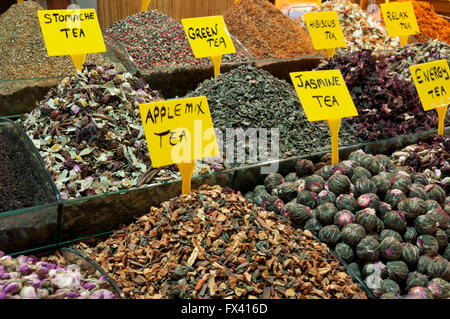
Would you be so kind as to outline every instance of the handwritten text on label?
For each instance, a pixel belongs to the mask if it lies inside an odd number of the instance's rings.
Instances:
[[[383,17],[388,33],[390,37],[401,36],[406,36],[411,34],[415,34],[419,33],[419,29],[415,15],[413,7],[411,2],[395,2],[391,3],[384,3],[380,4],[381,9]]]
[[[336,48],[337,47],[345,47],[346,45],[345,39],[340,25],[336,11],[327,11],[323,12],[319,12],[305,13],[304,16],[315,50]]]

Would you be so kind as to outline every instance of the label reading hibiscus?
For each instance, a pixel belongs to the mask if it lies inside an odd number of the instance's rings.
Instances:
[[[340,70],[327,70],[325,71],[313,71],[290,73],[291,78],[298,96],[303,107],[306,115],[309,121],[318,121],[341,118],[347,117],[358,116],[358,113],[342,76]]]
[[[340,25],[336,11],[330,11],[326,12],[313,12],[304,14],[305,21],[309,31],[313,45],[316,50],[328,49],[340,47],[345,47],[346,45],[345,39]]]
[[[407,36],[412,34],[416,34],[420,33],[413,7],[412,2],[394,2],[392,3],[384,3],[380,4],[381,10],[388,34],[390,37],[401,36]]]
[[[450,72],[448,62],[444,59],[436,61],[410,66],[410,72],[422,103],[424,111],[426,111],[446,105],[450,104]]]

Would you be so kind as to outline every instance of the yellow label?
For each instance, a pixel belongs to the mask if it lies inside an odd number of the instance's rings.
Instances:
[[[142,12],[146,11],[151,1],[152,0],[142,0],[141,5],[141,10]]]
[[[348,117],[359,116],[341,73],[339,70],[327,70],[325,71],[311,71],[290,73],[291,78],[298,96],[303,107],[308,120],[311,121],[318,121]]]
[[[49,56],[72,55],[76,55],[99,52],[105,52],[106,50],[100,27],[95,9],[74,9],[72,10],[38,10],[37,12],[43,36],[47,50]]]
[[[171,100],[144,104],[139,105],[141,117],[153,167],[157,167],[169,165],[176,163],[189,163],[201,158],[214,156],[219,154],[218,146],[207,100],[205,96],[192,98]]]
[[[425,111],[436,108],[441,106],[450,104],[450,72],[448,62],[444,59],[435,61],[411,66],[409,68],[424,109]]]
[[[313,43],[315,49],[318,50],[334,48],[339,47],[345,47],[346,45],[345,39],[340,25],[336,11],[326,11],[322,12],[312,12],[304,14],[304,18]]]
[[[381,10],[388,34],[390,37],[411,35],[412,34],[416,34],[420,33],[413,7],[412,2],[394,2],[392,3],[384,3],[380,4]]]
[[[211,17],[206,17],[183,19],[181,21],[195,56],[197,58],[216,56],[235,53],[236,51],[222,16],[209,16]]]

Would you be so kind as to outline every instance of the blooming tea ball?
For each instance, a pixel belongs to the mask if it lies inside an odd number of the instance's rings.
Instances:
[[[387,260],[398,260],[401,258],[402,254],[402,245],[400,241],[393,237],[387,237],[380,242],[380,252],[381,256]]]
[[[368,275],[374,274],[384,279],[387,275],[387,268],[385,264],[383,262],[379,261],[374,261],[376,262],[368,262],[364,264],[362,271],[362,275],[365,277],[370,276]]]
[[[300,204],[294,203],[289,207],[291,207],[290,212],[290,220],[295,224],[300,226],[304,226],[307,221],[312,218],[312,212],[310,208]]]
[[[381,287],[381,293],[384,294],[390,293],[399,294],[401,293],[400,286],[394,281],[390,279],[385,279],[382,284]]]
[[[398,299],[400,295],[395,293],[385,293],[380,296],[380,299]]]
[[[297,197],[298,193],[296,184],[292,182],[285,182],[278,187],[278,196],[282,201],[286,203],[289,202]]]
[[[422,235],[417,238],[416,244],[419,249],[421,255],[425,254],[432,257],[436,255],[438,251],[439,247],[436,238],[430,235]]]
[[[427,209],[427,213],[430,209],[431,210],[435,208],[441,208],[440,204],[437,201],[429,199],[427,201],[426,199]]]
[[[393,237],[399,241],[402,242],[402,238],[400,234],[397,232],[391,229],[385,229],[380,233],[379,240],[381,241],[388,237]]]
[[[284,177],[286,178],[284,178],[286,182],[294,182],[298,179],[296,173],[292,172],[293,173],[289,173]]]
[[[348,265],[351,271],[353,271],[353,272],[357,277],[361,278],[362,276],[361,277],[361,272],[358,264],[356,263],[352,263],[348,264]],[[350,274],[351,276],[351,273]]]
[[[380,234],[385,228],[384,222],[381,219],[377,218],[377,226],[376,230],[377,234]]]
[[[357,205],[359,209],[372,208],[376,211],[378,211],[380,205],[380,201],[377,195],[373,193],[366,193],[358,197],[357,201]]]
[[[432,259],[432,258],[426,255],[422,255],[421,257],[420,255],[417,265],[417,271],[423,274],[427,274],[429,264],[431,263]]]
[[[321,176],[324,180],[328,180],[333,174],[333,167],[330,165],[325,165],[317,171],[316,170],[315,174]]]
[[[384,202],[380,202],[379,212],[379,216],[382,220],[383,219],[386,213],[392,211],[392,208],[390,204]]]
[[[356,247],[358,244],[366,235],[365,229],[361,225],[357,224],[348,224],[342,228],[341,235],[342,241],[352,247]]]
[[[443,257],[450,261],[450,244],[448,244],[445,249],[443,255]]]
[[[356,223],[362,225],[367,233],[368,232],[369,232],[376,229],[378,225],[378,218],[376,217],[376,213],[374,209],[372,208],[366,208],[356,213],[355,218]]]
[[[330,191],[334,193],[335,195],[348,194],[350,191],[350,185],[351,183],[348,177],[344,175],[334,175],[328,180],[328,184]]]
[[[298,204],[301,204],[309,207],[312,209],[316,208],[317,206],[317,200],[318,198],[316,193],[306,190],[302,190],[304,191],[299,192],[296,200]]]
[[[397,205],[403,200],[407,197],[406,196],[401,190],[397,189],[391,189],[391,190],[387,192],[384,198],[384,202],[385,202],[391,205],[392,209],[397,209]]]
[[[372,176],[371,181],[375,184],[377,191],[377,195],[384,197],[387,192],[388,192],[390,188],[390,184],[389,180],[379,175],[377,175],[373,177]]]
[[[427,206],[424,200],[414,197],[416,198],[406,198],[399,203],[398,205],[398,209],[400,209],[404,214],[406,218],[414,219],[415,218],[426,213],[427,209],[426,211]]]
[[[374,261],[378,259],[379,255],[379,242],[372,237],[368,236],[367,236],[361,240],[358,244],[356,248],[356,253],[357,257],[363,260],[368,261]],[[346,227],[349,226],[348,224]]]
[[[445,192],[439,185],[435,184],[430,184],[432,185],[428,185],[425,187],[425,191],[427,195],[427,199],[435,200],[436,201],[440,204],[443,204],[444,201],[446,196]]]
[[[319,221],[324,225],[329,225],[333,224],[335,215],[338,211],[334,204],[330,203],[323,203],[316,208],[316,216]]]
[[[447,248],[448,242],[448,240],[447,233],[443,230],[439,228],[437,230],[436,228],[436,233],[433,235],[435,236],[438,243],[439,249],[440,250],[444,250],[446,246]]]
[[[448,260],[439,255],[433,257],[431,261],[428,264],[427,270],[427,274],[431,279],[434,278],[441,278],[445,280],[448,280],[450,275],[450,265]]]
[[[403,238],[404,242],[415,243],[418,235],[417,230],[413,227],[407,227],[405,232],[403,236]]]
[[[348,224],[353,223],[355,217],[353,213],[351,211],[347,210],[341,210],[336,213],[334,217],[334,224],[340,228],[341,228]]]
[[[254,203],[254,201],[253,192],[247,192],[244,196],[244,198],[248,201],[252,203]]]
[[[437,223],[437,227],[438,227],[445,230],[446,229],[447,229],[450,218],[448,214],[443,210],[439,207],[440,208],[434,208],[427,211],[426,216],[430,216],[434,218],[434,219]]]
[[[319,232],[319,239],[326,244],[331,248],[332,248],[338,243],[341,238],[340,236],[340,232],[338,227],[334,225],[330,225],[323,227]]]
[[[270,193],[271,193],[274,188],[279,185],[285,182],[285,180],[281,174],[277,173],[270,173],[272,174],[268,174],[264,181],[264,185],[267,192]]]
[[[402,255],[401,257],[404,262],[413,269],[415,268],[419,260],[419,248],[416,246],[410,243],[402,243]]]
[[[415,183],[411,185],[409,192],[409,197],[412,198],[419,198],[425,201],[427,198],[425,190],[425,186],[421,185],[423,184],[417,184]]]
[[[330,203],[334,204],[336,201],[336,195],[330,191],[326,190],[322,190],[318,195],[317,203],[320,205],[326,203]]]
[[[435,233],[436,232],[437,224],[435,219],[429,215],[422,215],[417,217],[414,221],[414,225],[419,234],[427,234],[431,235]]]
[[[319,231],[323,228],[323,227],[317,219],[313,218],[310,218],[306,223],[304,227],[306,231],[307,230],[308,230],[316,236],[318,236]]]
[[[350,177],[353,175],[353,169],[358,166],[357,165],[355,161],[349,160],[344,160],[335,166],[341,170],[345,176]]]
[[[428,279],[426,276],[419,272],[415,271],[416,272],[410,272],[406,280],[406,290],[410,290],[411,288],[419,286],[424,287],[426,287],[428,283]]]
[[[277,197],[271,195],[268,199],[263,202],[261,206],[264,210],[268,211],[272,211],[278,214],[280,214],[282,209],[284,205],[283,201]]]
[[[356,211],[357,207],[356,198],[355,200],[354,196],[347,194],[342,194],[338,196],[336,200],[336,207],[340,210],[347,210],[352,212]]]
[[[383,154],[378,154],[374,156],[378,161],[379,162],[383,165],[384,169],[387,170],[391,169],[393,166],[393,164],[389,157]]]
[[[391,189],[396,189],[401,190],[404,194],[408,193],[412,184],[411,179],[407,177],[403,176],[396,175],[392,180],[391,178]]]
[[[416,286],[416,287],[411,288],[408,292],[409,299],[433,299],[433,297],[431,293],[425,288],[420,286]]]
[[[376,175],[381,172],[384,168],[382,164],[375,158],[375,156],[369,154],[363,157],[362,157],[359,163],[359,166],[363,167],[368,170],[371,174],[372,176]]]
[[[377,193],[377,189],[375,184],[371,179],[367,178],[361,178],[355,181],[351,180],[354,184],[354,188],[353,193],[356,198],[357,198],[363,194],[372,193]]]
[[[398,283],[400,283],[404,282],[407,278],[409,271],[407,266],[405,262],[401,261],[390,261],[386,263],[387,269],[388,277]]]
[[[354,257],[354,253],[352,248],[348,245],[344,243],[338,243],[335,248],[334,250],[335,254],[344,260],[344,262],[349,263],[352,261]]]
[[[427,288],[435,298],[440,299],[446,299],[450,297],[450,283],[440,278],[434,278],[428,283]]]
[[[305,178],[305,189],[313,192],[318,193],[325,189],[324,188],[325,181],[321,176],[317,175],[312,175]]]
[[[262,204],[266,202],[272,195],[264,191],[265,192],[260,191],[262,192],[256,193],[254,192],[253,196],[254,204],[258,206],[262,206]]]
[[[414,175],[414,180],[413,178],[414,183],[419,184],[426,186],[426,185],[430,184],[429,178],[423,173],[417,173],[415,174]]]
[[[402,233],[406,228],[407,224],[406,219],[404,215],[401,210],[395,210],[397,211],[393,211],[386,213],[383,220],[386,228],[394,230],[400,233]]]
[[[295,170],[298,177],[308,176],[313,174],[315,169],[313,162],[310,160],[304,159],[300,159],[302,160],[297,161],[295,165]]]

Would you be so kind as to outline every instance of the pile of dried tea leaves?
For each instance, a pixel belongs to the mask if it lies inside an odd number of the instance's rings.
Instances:
[[[99,264],[116,282],[128,298],[197,298],[244,299],[317,298],[366,298],[364,293],[345,272],[344,268],[330,252],[326,245],[314,241],[306,234],[292,227],[290,223],[256,207],[245,200],[241,194],[218,186],[203,186],[197,190],[166,202],[159,207],[152,207],[150,213],[141,217],[133,224],[116,232],[104,242],[91,249],[83,245],[85,253]]]

